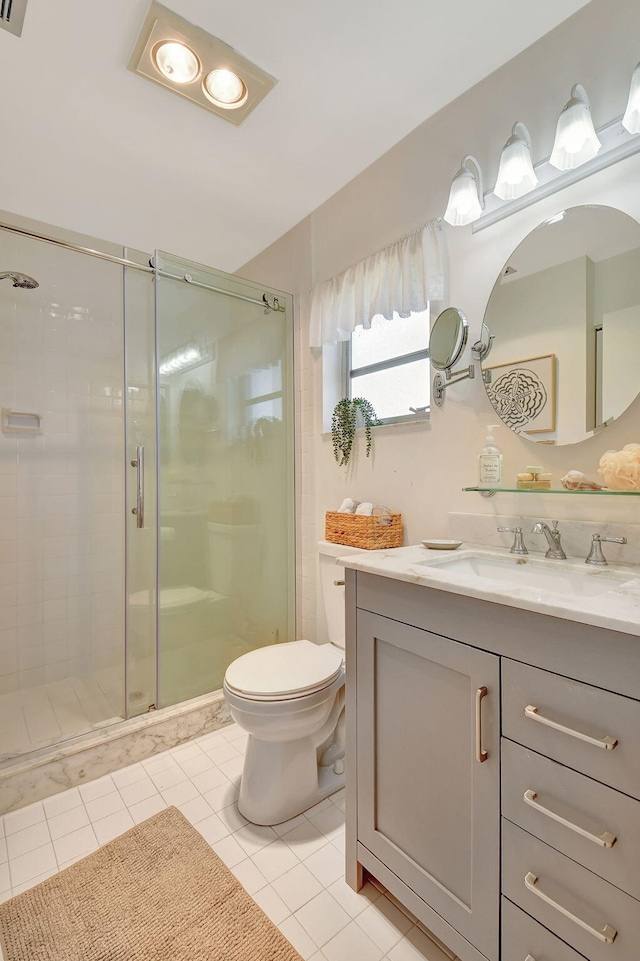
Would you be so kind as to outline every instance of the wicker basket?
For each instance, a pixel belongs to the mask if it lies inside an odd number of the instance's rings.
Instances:
[[[325,525],[325,539],[330,542],[368,550],[372,550],[397,547],[401,546],[403,537],[402,524],[402,516],[399,512],[388,515],[358,515],[336,512],[326,512]]]

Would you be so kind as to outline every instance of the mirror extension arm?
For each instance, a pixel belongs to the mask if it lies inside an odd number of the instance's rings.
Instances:
[[[443,406],[444,401],[445,391],[448,387],[467,379],[475,379],[475,368],[473,364],[469,364],[468,368],[461,369],[457,371],[445,370],[445,378],[438,372],[433,381],[433,400],[437,407]]]

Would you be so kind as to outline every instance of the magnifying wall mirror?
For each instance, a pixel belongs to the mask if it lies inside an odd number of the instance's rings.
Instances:
[[[451,307],[441,312],[437,318],[431,330],[429,344],[429,355],[432,366],[437,370],[442,371],[450,369],[459,359],[466,344],[468,336],[468,324],[464,313],[459,309]]]
[[[436,370],[444,372],[444,377],[440,372],[434,377],[432,393],[434,403],[439,407],[443,405],[445,389],[462,380],[474,377],[475,370],[473,366],[457,371],[451,369],[459,359],[466,345],[468,337],[468,325],[466,317],[462,311],[451,306],[440,313],[431,330],[429,344],[429,356],[431,364]]]
[[[493,338],[491,356],[482,360],[483,381],[493,408],[507,426],[533,442],[561,445],[581,442],[619,417],[640,392],[640,223],[618,209],[591,205],[565,210],[531,232],[515,250],[496,281],[483,319]]]

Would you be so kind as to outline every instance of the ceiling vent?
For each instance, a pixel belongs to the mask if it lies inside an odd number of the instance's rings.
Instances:
[[[0,0],[0,27],[19,37],[21,36],[27,4],[27,0]]]

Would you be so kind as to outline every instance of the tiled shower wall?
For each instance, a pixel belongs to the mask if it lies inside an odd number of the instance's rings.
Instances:
[[[115,265],[0,231],[0,270],[19,270],[36,278],[41,285],[35,290],[14,289],[8,279],[0,283],[0,407],[41,414],[42,432],[34,435],[0,432],[0,695],[109,668],[124,674],[124,503],[123,480],[124,418],[122,270]]]

